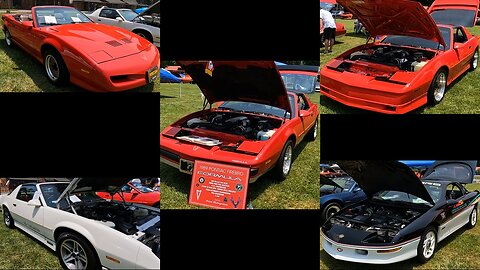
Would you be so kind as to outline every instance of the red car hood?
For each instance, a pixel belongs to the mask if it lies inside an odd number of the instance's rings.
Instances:
[[[135,34],[120,28],[104,25],[92,23],[83,23],[79,24],[73,24],[49,27],[46,31],[60,38],[66,42],[73,45],[93,58],[95,62],[99,63],[135,54],[146,49],[150,46],[153,46],[148,41],[140,38]]]
[[[208,102],[212,103],[224,101],[238,101],[251,102],[270,105],[283,109],[291,113],[289,98],[281,77],[274,61],[179,61],[185,68],[186,72],[190,75],[197,84],[205,96]]]
[[[445,42],[435,22],[427,12],[423,6],[418,2],[406,0],[359,0],[355,1],[345,0],[338,0],[337,2],[349,10],[352,14],[358,18],[370,33],[372,37],[386,35],[399,35],[416,37],[434,41],[439,43],[446,47]]]

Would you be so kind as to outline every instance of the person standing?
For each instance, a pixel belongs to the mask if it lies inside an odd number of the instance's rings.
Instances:
[[[321,33],[323,28],[323,35],[325,42],[325,53],[329,53],[333,51],[334,39],[335,38],[336,26],[334,19],[331,13],[328,11],[321,8],[320,11],[320,29]]]

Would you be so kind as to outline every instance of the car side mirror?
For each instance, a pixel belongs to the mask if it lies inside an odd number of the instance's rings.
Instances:
[[[361,188],[357,187],[352,190],[353,193],[357,193],[357,192],[361,191]]]
[[[115,19],[120,22],[124,20],[120,17],[116,17]]]
[[[455,43],[454,46],[455,51],[456,50],[461,49],[465,46],[464,45],[463,43]]]
[[[23,21],[22,24],[23,25],[29,29],[29,30],[33,28],[33,21]]]
[[[306,110],[300,110],[299,116],[302,117],[311,116],[313,113]]]
[[[37,207],[41,206],[41,203],[39,199],[38,198],[34,199],[36,198],[29,200],[27,203],[28,205]]]
[[[447,201],[447,205],[450,206],[454,205],[458,202],[456,200],[452,199],[448,199]]]

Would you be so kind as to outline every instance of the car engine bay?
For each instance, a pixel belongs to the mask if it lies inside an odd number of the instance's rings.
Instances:
[[[348,59],[354,61],[360,60],[396,67],[400,70],[414,72],[420,70],[431,59],[435,56],[435,52],[419,49],[391,46],[376,46],[354,52],[348,56]]]
[[[160,217],[159,212],[127,203],[99,200],[92,200],[92,201],[77,203],[74,204],[75,212],[79,215],[96,221],[104,225],[114,229],[132,237],[150,247],[155,254],[160,258]]]
[[[326,225],[331,227],[332,225],[342,226],[371,233],[362,241],[366,243],[389,243],[398,233],[398,232],[424,213],[424,210],[412,209],[407,209],[395,207],[372,204],[362,204],[346,209],[339,214],[331,218]]]
[[[193,129],[201,129],[222,132],[242,136],[246,139],[251,140],[267,140],[271,138],[275,132],[281,125],[282,121],[281,120],[258,116],[234,113],[218,112],[212,112],[191,119],[182,124],[182,127]],[[184,136],[187,135],[196,135],[191,132],[187,134],[183,133],[178,135]],[[214,138],[220,140],[223,138]]]

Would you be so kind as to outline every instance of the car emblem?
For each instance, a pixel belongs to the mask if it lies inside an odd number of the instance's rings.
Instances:
[[[344,234],[339,234],[341,235],[338,235],[340,239],[344,238]]]
[[[343,252],[343,249],[341,248],[337,248],[338,253],[339,252]]]

